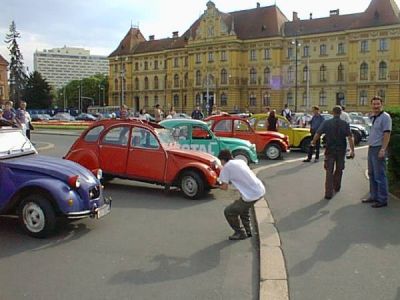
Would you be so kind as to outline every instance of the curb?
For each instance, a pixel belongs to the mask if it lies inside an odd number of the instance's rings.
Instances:
[[[72,132],[66,131],[48,130],[36,130],[33,132],[32,133],[36,134],[40,134],[57,135],[74,136],[78,136],[82,133],[80,132]]]
[[[35,146],[35,148],[38,152],[41,151],[47,150],[51,149],[55,147],[55,145],[51,143],[42,143],[47,145],[40,147],[36,148]]]

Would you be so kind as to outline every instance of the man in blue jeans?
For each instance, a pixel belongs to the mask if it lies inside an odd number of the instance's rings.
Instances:
[[[368,150],[368,171],[370,186],[370,193],[368,198],[361,201],[364,203],[373,203],[371,207],[376,208],[385,207],[387,206],[388,192],[388,182],[386,174],[386,162],[387,148],[389,144],[392,127],[392,120],[389,114],[383,111],[383,101],[381,97],[375,96],[371,99],[371,104],[372,112],[370,117],[372,122],[370,133],[368,140],[369,149]]]

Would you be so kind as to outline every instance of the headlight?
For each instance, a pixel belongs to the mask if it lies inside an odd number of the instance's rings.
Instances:
[[[79,175],[75,175],[77,176],[73,176],[68,179],[68,184],[71,188],[78,189],[80,186],[81,185]]]
[[[103,175],[102,170],[103,169],[96,169],[92,171],[94,175],[95,175],[98,180],[101,180]]]

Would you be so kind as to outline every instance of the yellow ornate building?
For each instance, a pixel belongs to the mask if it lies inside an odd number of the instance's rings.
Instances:
[[[243,111],[260,112],[266,106],[280,110],[286,102],[296,111],[308,110],[312,105],[318,105],[324,110],[329,110],[336,104],[345,104],[348,111],[368,111],[369,99],[377,93],[386,100],[386,105],[400,105],[400,24],[400,15],[398,7],[393,0],[372,0],[364,12],[345,15],[340,15],[339,10],[331,10],[328,17],[313,19],[311,13],[309,19],[301,20],[294,11],[292,21],[288,20],[276,5],[264,7],[257,4],[256,8],[228,13],[220,12],[210,0],[204,12],[182,36],[175,32],[171,38],[157,39],[152,35],[146,40],[138,28],[131,28],[119,45],[109,56],[110,74],[110,105],[125,103],[136,111],[143,107],[149,109],[158,103],[166,109],[173,105],[177,111],[191,112],[196,105],[208,108],[215,104],[225,111]]]
[[[3,104],[4,100],[8,100],[8,76],[7,77],[8,71],[8,63],[0,54],[0,105]]]

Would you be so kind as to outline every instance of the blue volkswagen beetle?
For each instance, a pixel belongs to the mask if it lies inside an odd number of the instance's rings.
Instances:
[[[110,213],[111,203],[103,195],[103,189],[100,181],[102,173],[100,169],[91,172],[78,164],[67,160],[39,155],[31,143],[18,128],[0,127],[0,215],[17,215],[24,230],[32,237],[43,238],[53,233],[56,227],[58,218],[77,219],[87,217],[100,218]]]

